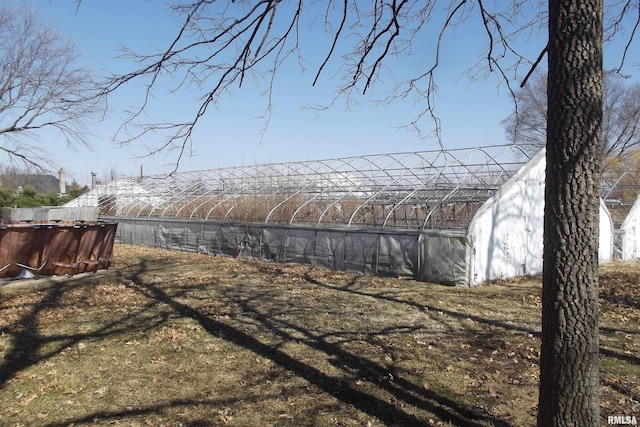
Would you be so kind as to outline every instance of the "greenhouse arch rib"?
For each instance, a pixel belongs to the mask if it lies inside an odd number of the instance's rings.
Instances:
[[[449,191],[445,191],[442,196],[438,197],[430,211],[426,215],[421,229],[426,229],[429,221],[439,208],[443,206],[445,202],[450,201],[456,196],[460,198],[453,203],[473,204],[479,207],[515,173],[517,169],[508,170],[502,164],[495,160],[495,156],[491,154],[483,146],[469,150],[464,156],[469,158],[466,162],[460,157],[450,156],[448,152],[442,152],[446,166],[438,170],[451,187]],[[475,153],[480,153],[483,161],[470,162]],[[478,191],[486,191],[485,196],[477,197]],[[444,176],[446,170],[451,170],[451,175]],[[487,180],[482,177],[482,172],[487,173]],[[506,150],[511,150],[515,147],[508,146]],[[524,156],[524,151],[517,147]],[[468,226],[468,221],[463,228]],[[491,179],[492,174],[496,175]],[[492,171],[492,167],[497,168]]]
[[[390,188],[394,188],[394,183],[396,186],[400,179],[407,175],[413,175],[417,177],[413,171],[413,167],[410,167],[403,169],[402,174],[397,178],[392,175],[389,168],[394,165],[402,165],[401,159],[413,155],[415,155],[422,159],[422,156],[418,153],[397,153],[393,154],[389,154],[384,156],[380,156],[380,158],[385,157],[393,159],[392,163],[385,168],[381,166],[376,165],[379,170],[388,178],[388,183],[384,184],[381,184],[381,188],[375,193],[371,195],[368,199],[362,202],[352,213],[347,223],[347,226],[351,226],[356,216],[356,214],[368,204],[379,196],[383,194]],[[372,162],[371,165],[376,164]]]
[[[96,189],[99,194],[88,197],[100,206],[104,214],[128,217],[146,217],[296,224],[334,225],[368,227],[421,229],[451,227],[451,222],[441,210],[444,203],[482,203],[499,184],[527,160],[516,146],[503,146],[379,154],[312,161],[274,163],[260,165],[233,167],[133,178],[123,178]],[[478,176],[485,172],[494,175],[490,187],[480,188],[490,182]],[[469,223],[453,224],[454,228],[465,228]],[[432,220],[437,213],[442,218]],[[484,158],[476,158],[479,152]]]

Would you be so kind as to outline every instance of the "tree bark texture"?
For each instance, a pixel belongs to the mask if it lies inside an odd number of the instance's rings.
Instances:
[[[602,54],[603,0],[550,0],[549,5],[547,151],[544,231],[542,319],[542,341],[540,363],[540,389],[538,415],[538,427],[570,426],[583,427],[599,425],[599,375],[598,370],[599,350],[598,327],[598,265],[600,157],[602,114]]]

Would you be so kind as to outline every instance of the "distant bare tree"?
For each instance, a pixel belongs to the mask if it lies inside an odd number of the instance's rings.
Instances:
[[[633,148],[640,146],[640,84],[625,85],[623,77],[616,73],[607,73],[604,80],[602,153],[605,158],[612,156],[618,156]],[[523,147],[526,152],[533,154],[543,148],[546,144],[547,98],[547,73],[540,72],[531,77],[526,85],[515,93],[518,108],[508,117],[503,121],[508,139]]]
[[[640,193],[640,148],[635,148],[626,151],[623,155],[611,157],[607,158],[603,163],[603,183],[602,196],[607,201],[613,201],[631,206],[635,201]]]
[[[36,142],[44,129],[54,129],[61,133],[69,147],[87,144],[87,122],[98,110],[98,98],[91,96],[93,81],[88,69],[76,65],[77,55],[75,46],[53,29],[42,24],[32,10],[24,7],[11,6],[5,3],[0,8],[0,152],[4,152],[11,161],[16,161],[42,169],[52,165],[46,149],[47,143]]]

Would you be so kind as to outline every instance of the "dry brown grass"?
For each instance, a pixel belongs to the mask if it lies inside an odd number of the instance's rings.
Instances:
[[[465,289],[397,279],[385,279],[304,267],[182,253],[138,247],[115,246],[116,263],[110,271],[63,280],[0,285],[0,401],[0,425],[247,426],[534,426],[537,399],[540,295],[540,280],[525,279]],[[607,415],[640,415],[640,357],[640,262],[608,264],[602,271],[602,405],[603,425]]]

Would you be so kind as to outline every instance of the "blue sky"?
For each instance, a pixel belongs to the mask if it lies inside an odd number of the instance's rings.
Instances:
[[[376,107],[369,100],[382,98],[391,85],[379,84],[371,94],[356,98],[359,104],[346,112],[344,103],[339,103],[329,110],[318,113],[302,107],[328,102],[340,78],[327,71],[317,87],[312,87],[313,78],[327,48],[325,39],[307,37],[303,52],[306,70],[302,72],[295,60],[278,73],[271,120],[263,135],[264,110],[267,102],[254,85],[248,84],[225,97],[217,109],[211,110],[198,126],[193,139],[194,155],[183,159],[178,170],[191,170],[272,162],[318,159],[376,153],[435,149],[438,145],[434,139],[421,139],[417,133],[398,128],[408,123],[418,110],[412,99]],[[165,2],[136,0],[82,0],[79,10],[73,0],[23,0],[36,8],[44,21],[57,28],[75,41],[81,53],[81,62],[99,72],[127,72],[134,66],[126,60],[118,59],[120,45],[144,53],[153,53],[165,47],[175,34],[178,27]],[[513,107],[507,91],[494,77],[471,83],[462,73],[478,60],[484,42],[476,25],[462,25],[447,36],[437,74],[438,94],[436,112],[442,123],[442,143],[451,148],[501,144],[506,142],[501,121],[511,113]],[[140,104],[142,93],[134,84],[110,99],[110,112],[106,119],[92,127],[90,139],[93,149],[68,150],[52,135],[51,140],[63,149],[56,156],[56,164],[67,171],[67,176],[83,184],[90,182],[92,170],[102,179],[115,169],[118,175],[137,175],[142,164],[146,175],[172,171],[174,157],[157,155],[149,158],[139,158],[145,153],[142,144],[156,144],[152,137],[122,149],[111,143],[124,115],[120,109]],[[148,119],[181,117],[196,105],[196,91],[184,91],[172,94],[157,89]],[[428,47],[419,45],[414,55],[392,63],[395,79],[430,66],[433,58]],[[527,43],[534,58],[545,42],[535,34]],[[638,57],[634,67],[626,71],[638,73]],[[422,128],[428,132],[432,123],[425,121]]]

